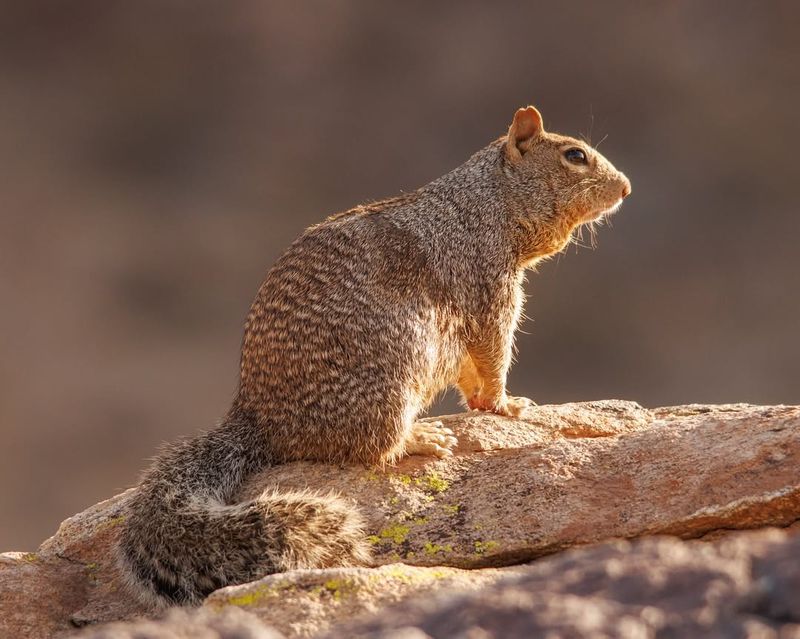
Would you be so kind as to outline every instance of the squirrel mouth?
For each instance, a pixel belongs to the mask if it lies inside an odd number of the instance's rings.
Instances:
[[[624,198],[619,198],[612,206],[602,212],[601,215],[611,215],[617,212],[621,206]]]
[[[586,216],[583,222],[590,222],[595,221],[603,217],[609,216],[615,213],[620,207],[623,201],[623,198],[618,198],[611,206],[600,209]]]

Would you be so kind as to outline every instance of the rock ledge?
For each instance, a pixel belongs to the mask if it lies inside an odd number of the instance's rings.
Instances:
[[[475,412],[442,418],[460,437],[455,457],[443,460],[413,457],[384,470],[296,463],[267,470],[244,487],[243,497],[273,486],[337,491],[352,499],[368,520],[376,567],[287,573],[215,592],[205,602],[206,615],[235,606],[257,615],[289,637],[318,635],[360,614],[365,621],[347,631],[347,636],[387,636],[394,619],[414,619],[418,631],[442,637],[439,616],[444,604],[429,596],[415,604],[413,594],[460,591],[465,606],[482,609],[468,593],[513,593],[541,591],[541,575],[559,562],[569,562],[587,580],[594,567],[628,561],[672,573],[668,557],[707,557],[746,542],[722,540],[735,546],[688,545],[673,539],[605,546],[538,561],[530,568],[518,565],[575,546],[655,535],[712,539],[730,530],[792,525],[800,519],[800,407],[735,405],[707,406],[693,405],[647,410],[632,402],[610,401],[535,407],[516,420]],[[150,613],[123,589],[113,558],[113,547],[130,490],[70,518],[34,553],[0,554],[0,636],[47,637],[90,623],[128,619]],[[746,537],[760,549],[740,560],[749,566],[763,557],[800,550],[787,534],[768,533],[765,537]],[[557,605],[544,594],[520,613],[537,633],[545,620],[570,603],[561,596]],[[771,629],[779,618],[794,623],[799,602],[766,598],[766,605],[789,611],[757,622]],[[644,630],[671,626],[666,611],[663,625],[636,617]],[[587,597],[588,590],[574,587],[569,597]],[[460,633],[469,627],[466,611],[460,615]],[[783,572],[778,577],[796,586],[793,575]],[[402,612],[375,616],[385,606]]]

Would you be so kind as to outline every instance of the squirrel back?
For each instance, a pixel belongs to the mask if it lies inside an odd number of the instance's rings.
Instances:
[[[229,414],[215,430],[166,448],[145,476],[129,507],[119,546],[122,566],[136,590],[159,602],[197,603],[212,590],[294,568],[363,564],[370,558],[362,520],[347,502],[335,496],[267,491],[255,500],[236,504],[235,495],[246,479],[266,467],[299,459],[341,464],[382,464],[416,452],[447,456],[455,442],[451,432],[415,422],[417,416],[446,386],[457,385],[468,407],[516,416],[530,401],[506,395],[505,382],[512,355],[514,331],[521,313],[524,270],[567,245],[574,229],[613,210],[630,191],[629,180],[586,143],[544,131],[538,110],[528,107],[517,111],[508,133],[472,156],[465,164],[414,192],[335,215],[305,231],[268,271],[245,324],[238,391]]]

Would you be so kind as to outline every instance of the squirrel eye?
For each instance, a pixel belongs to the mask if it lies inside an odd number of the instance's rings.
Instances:
[[[564,152],[565,158],[570,162],[574,164],[587,164],[587,157],[584,151],[578,148],[570,148]]]

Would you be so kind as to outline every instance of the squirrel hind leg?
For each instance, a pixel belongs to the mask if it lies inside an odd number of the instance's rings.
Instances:
[[[452,449],[459,443],[452,430],[445,427],[440,420],[425,422],[418,422],[414,423],[406,441],[405,448],[406,453],[410,455],[424,455],[435,456],[439,458],[445,458],[453,455]]]

